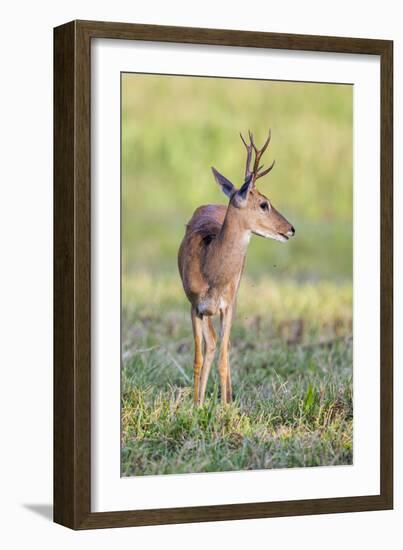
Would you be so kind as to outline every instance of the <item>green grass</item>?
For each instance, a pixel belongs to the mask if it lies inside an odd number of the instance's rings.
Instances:
[[[352,138],[352,86],[339,85],[131,75],[122,77],[122,321],[122,475],[135,475],[352,464]],[[187,222],[198,205],[226,202],[209,171],[212,164],[236,184],[241,184],[246,155],[237,132],[252,129],[259,145],[272,127],[272,139],[264,164],[276,159],[275,169],[257,185],[296,228],[296,237],[284,244],[253,237],[249,246],[247,264],[239,294],[236,319],[232,331],[231,360],[235,401],[227,407],[220,406],[217,370],[213,365],[205,406],[196,410],[192,404],[192,368],[193,342],[187,302],[177,272],[177,251]]]
[[[231,358],[235,399],[229,406],[220,406],[217,369],[213,367],[205,405],[198,410],[192,406],[192,341],[188,310],[176,280],[167,278],[157,283],[155,294],[152,280],[144,276],[138,278],[125,298],[125,303],[132,303],[130,295],[137,297],[135,306],[124,309],[122,392],[122,475],[138,475],[331,465],[352,463],[352,350],[351,325],[351,287],[326,284],[288,283],[266,280],[256,284],[246,278],[240,292],[238,314],[232,333]]]

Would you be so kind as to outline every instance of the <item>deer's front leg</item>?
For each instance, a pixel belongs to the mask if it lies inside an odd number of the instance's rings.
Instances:
[[[233,397],[232,396],[232,390],[231,371],[231,366],[228,357],[227,381],[227,401],[228,403],[232,401]],[[228,347],[230,347],[230,343],[229,342]]]
[[[194,403],[196,406],[199,402],[199,397],[200,377],[203,360],[202,349],[202,318],[197,314],[195,309],[192,306],[191,313],[192,325],[193,329],[194,341]]]
[[[221,400],[223,404],[227,403],[230,399],[228,393],[230,383],[229,376],[229,359],[228,355],[229,345],[229,340],[232,322],[232,306],[229,306],[221,311],[221,342],[219,362],[219,370],[221,389]]]

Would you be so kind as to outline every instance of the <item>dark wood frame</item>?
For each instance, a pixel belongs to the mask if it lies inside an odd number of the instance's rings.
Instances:
[[[393,42],[382,40],[284,34],[83,21],[73,21],[54,29],[54,338],[54,521],[74,529],[83,529],[300,515],[389,509],[393,508],[393,277],[393,210]],[[90,403],[91,304],[90,271],[90,231],[91,209],[90,182],[90,62],[92,38],[104,38],[251,47],[378,55],[381,59],[381,364],[381,486],[379,495],[273,502],[92,513],[90,505],[91,462],[90,457],[91,428]]]

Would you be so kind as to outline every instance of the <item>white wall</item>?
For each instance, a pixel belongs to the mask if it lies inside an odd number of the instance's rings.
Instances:
[[[402,96],[402,65],[403,41],[397,1],[389,0],[372,4],[364,0],[328,2],[310,0],[277,2],[250,0],[243,2],[208,0],[201,2],[181,2],[177,0],[156,0],[147,2],[112,0],[68,1],[61,2],[17,2],[3,4],[1,40],[2,66],[0,90],[1,174],[0,222],[1,226],[0,315],[1,330],[0,361],[1,368],[0,403],[2,419],[0,465],[0,501],[2,524],[0,539],[8,538],[5,548],[35,547],[54,548],[121,547],[135,544],[137,548],[216,548],[220,545],[242,548],[246,546],[317,549],[400,547],[402,535],[402,476],[396,471],[396,511],[159,527],[75,533],[49,522],[52,488],[52,379],[52,62],[52,27],[75,18],[283,32],[395,39],[395,99]],[[402,121],[403,111],[400,103],[395,110],[395,182],[401,182]],[[402,345],[397,342],[396,367],[396,418],[403,418],[402,376],[400,370]],[[401,237],[396,227],[395,260],[398,268],[396,280],[402,277]],[[402,462],[401,422],[397,422],[396,463]],[[401,288],[396,288],[396,326],[403,310]],[[401,185],[396,185],[395,204],[402,204]]]

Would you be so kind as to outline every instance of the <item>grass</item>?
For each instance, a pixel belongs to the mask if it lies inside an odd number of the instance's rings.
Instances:
[[[231,359],[235,400],[228,406],[220,406],[217,369],[213,367],[205,405],[197,410],[192,405],[192,348],[191,331],[186,304],[174,279],[161,281],[154,295],[151,281],[144,276],[139,278],[131,291],[137,298],[136,307],[124,309],[124,324],[122,387],[122,472],[124,476],[138,475],[331,465],[352,463],[352,375],[351,288],[347,286],[300,284],[269,281],[257,283],[245,280],[240,293],[238,313],[232,332]],[[270,315],[264,314],[271,293]],[[318,303],[325,305],[318,316]]]
[[[124,476],[347,464],[352,464],[352,213],[352,86],[340,85],[138,75],[122,76],[122,336],[123,357],[122,378],[122,472]],[[187,222],[198,205],[225,202],[210,172],[212,164],[236,184],[241,183],[246,155],[237,132],[252,129],[259,145],[272,127],[272,140],[264,162],[277,161],[274,169],[258,186],[296,228],[296,236],[287,245],[252,237],[238,300],[237,314],[232,331],[231,361],[235,401],[227,407],[220,406],[217,370],[213,365],[206,404],[197,410],[192,406],[193,348],[189,309],[177,272],[176,255]]]

